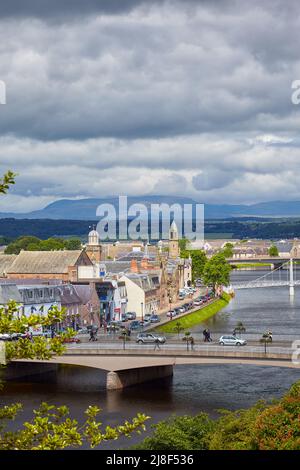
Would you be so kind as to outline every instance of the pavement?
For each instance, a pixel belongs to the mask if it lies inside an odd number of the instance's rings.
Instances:
[[[216,351],[221,353],[228,351],[228,352],[232,351],[257,352],[265,352],[265,345],[258,342],[251,342],[244,346],[222,346],[217,343],[219,342],[205,343],[196,342],[192,351]],[[71,344],[66,348],[73,351],[83,349],[108,349],[106,350],[115,349],[123,349],[123,341],[118,339],[114,340],[110,338],[99,338],[98,341],[92,342],[84,342],[77,344]],[[178,340],[169,340],[165,343],[160,345],[160,349],[163,350],[177,351],[187,350],[187,345],[182,339]],[[126,342],[125,349],[130,350],[142,351],[147,350],[154,350],[154,344],[137,344],[135,336],[131,340]],[[267,345],[267,351],[278,353],[290,353],[293,351],[291,342],[283,344],[276,344],[272,343]],[[188,350],[191,350],[190,345]]]

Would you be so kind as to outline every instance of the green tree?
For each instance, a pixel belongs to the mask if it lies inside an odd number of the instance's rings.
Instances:
[[[70,239],[65,241],[64,245],[66,250],[79,250],[82,248],[82,244],[80,239],[78,238],[72,238]]]
[[[7,246],[5,250],[5,254],[19,254],[21,250],[29,250],[29,247],[35,246],[39,246],[40,242],[40,239],[34,236],[23,236],[18,238]]]
[[[235,245],[231,244],[233,243],[227,242],[224,247],[222,251],[223,255],[224,253],[225,258],[232,258],[233,254],[233,246]]]
[[[45,240],[42,240],[36,237],[32,236],[22,236],[17,239],[9,244],[6,248],[5,253],[8,254],[19,254],[21,250],[34,251],[44,251],[69,250],[76,250],[81,249],[81,241],[76,238],[66,240],[62,238],[55,237],[51,237]]]
[[[148,437],[140,444],[132,448],[136,449],[142,449],[159,451],[160,450],[166,451],[189,450],[206,450],[209,446],[210,435],[213,431],[215,424],[205,413],[201,413],[195,416],[182,416],[178,417],[174,416],[153,426],[154,432],[152,436]]]
[[[235,332],[241,335],[246,332],[246,329],[243,323],[239,321],[236,325],[234,329]]]
[[[178,340],[179,338],[179,334],[180,336],[181,330],[182,332],[184,328],[182,327],[180,322],[178,320],[175,324],[174,328],[174,332],[176,332],[178,336]]]
[[[184,250],[180,253],[182,258],[187,258],[191,257],[192,261],[192,278],[193,282],[196,279],[201,278],[203,273],[204,267],[207,261],[206,253],[202,250]]]
[[[209,448],[213,450],[300,450],[300,432],[299,423],[300,401],[300,380],[280,399],[269,405],[262,401],[259,402],[248,410],[241,410],[233,412],[224,412],[222,418],[217,421],[216,426],[211,436]]]
[[[234,411],[220,410],[221,416],[218,420],[211,420],[205,412],[195,416],[184,416],[172,417],[153,426],[154,431],[152,436],[146,437],[143,442],[132,448],[136,449],[159,450],[167,451],[180,450],[300,450],[300,427],[299,423],[300,403],[300,380],[291,387],[291,389],[280,399],[268,404],[264,401],[260,401],[248,409]]]
[[[227,262],[225,257],[223,253],[217,253],[209,259],[206,263],[204,267],[203,274],[203,280],[204,284],[208,286],[212,286],[214,293],[218,286],[228,286],[230,282],[230,277],[231,267]]]
[[[42,251],[51,251],[64,250],[65,248],[65,243],[63,239],[57,238],[48,238],[50,239],[40,241],[40,248],[38,248]]]
[[[179,240],[179,245],[180,251],[185,251],[187,250],[188,240],[185,238]]]
[[[269,250],[269,256],[279,256],[278,248],[274,245],[273,245],[269,248],[268,252]]]

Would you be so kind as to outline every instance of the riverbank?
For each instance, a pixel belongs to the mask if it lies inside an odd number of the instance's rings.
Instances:
[[[235,269],[252,270],[255,268],[267,267],[271,268],[273,264],[269,263],[238,263],[232,266],[233,271]]]
[[[190,313],[179,318],[176,318],[170,321],[163,325],[156,327],[154,331],[164,333],[174,333],[175,324],[180,323],[181,327],[185,330],[193,327],[205,321],[216,314],[222,309],[227,306],[231,299],[230,295],[224,292],[221,298],[212,302],[208,305],[191,313]]]

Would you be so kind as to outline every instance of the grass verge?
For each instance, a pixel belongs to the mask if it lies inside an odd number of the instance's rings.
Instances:
[[[186,315],[180,318],[176,318],[163,325],[156,327],[154,331],[158,332],[167,333],[174,333],[175,324],[179,322],[183,329],[188,329],[199,324],[213,316],[217,313],[229,303],[231,296],[224,292],[221,298],[206,306],[196,311]]]
[[[233,269],[251,268],[256,267],[269,267],[273,264],[269,263],[238,263],[234,265],[233,264]]]

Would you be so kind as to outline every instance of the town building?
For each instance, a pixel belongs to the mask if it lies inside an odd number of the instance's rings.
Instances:
[[[54,306],[61,310],[61,299],[58,291],[56,285],[33,284],[35,285],[16,285],[16,286],[21,298],[22,308],[23,313],[27,316],[37,313],[38,314],[47,314]]]
[[[22,251],[13,260],[12,257],[10,266],[5,268],[5,274],[8,279],[51,279],[60,280],[64,282],[75,282],[78,278],[78,269],[82,266],[91,266],[94,264],[83,250],[60,250],[55,251]]]

